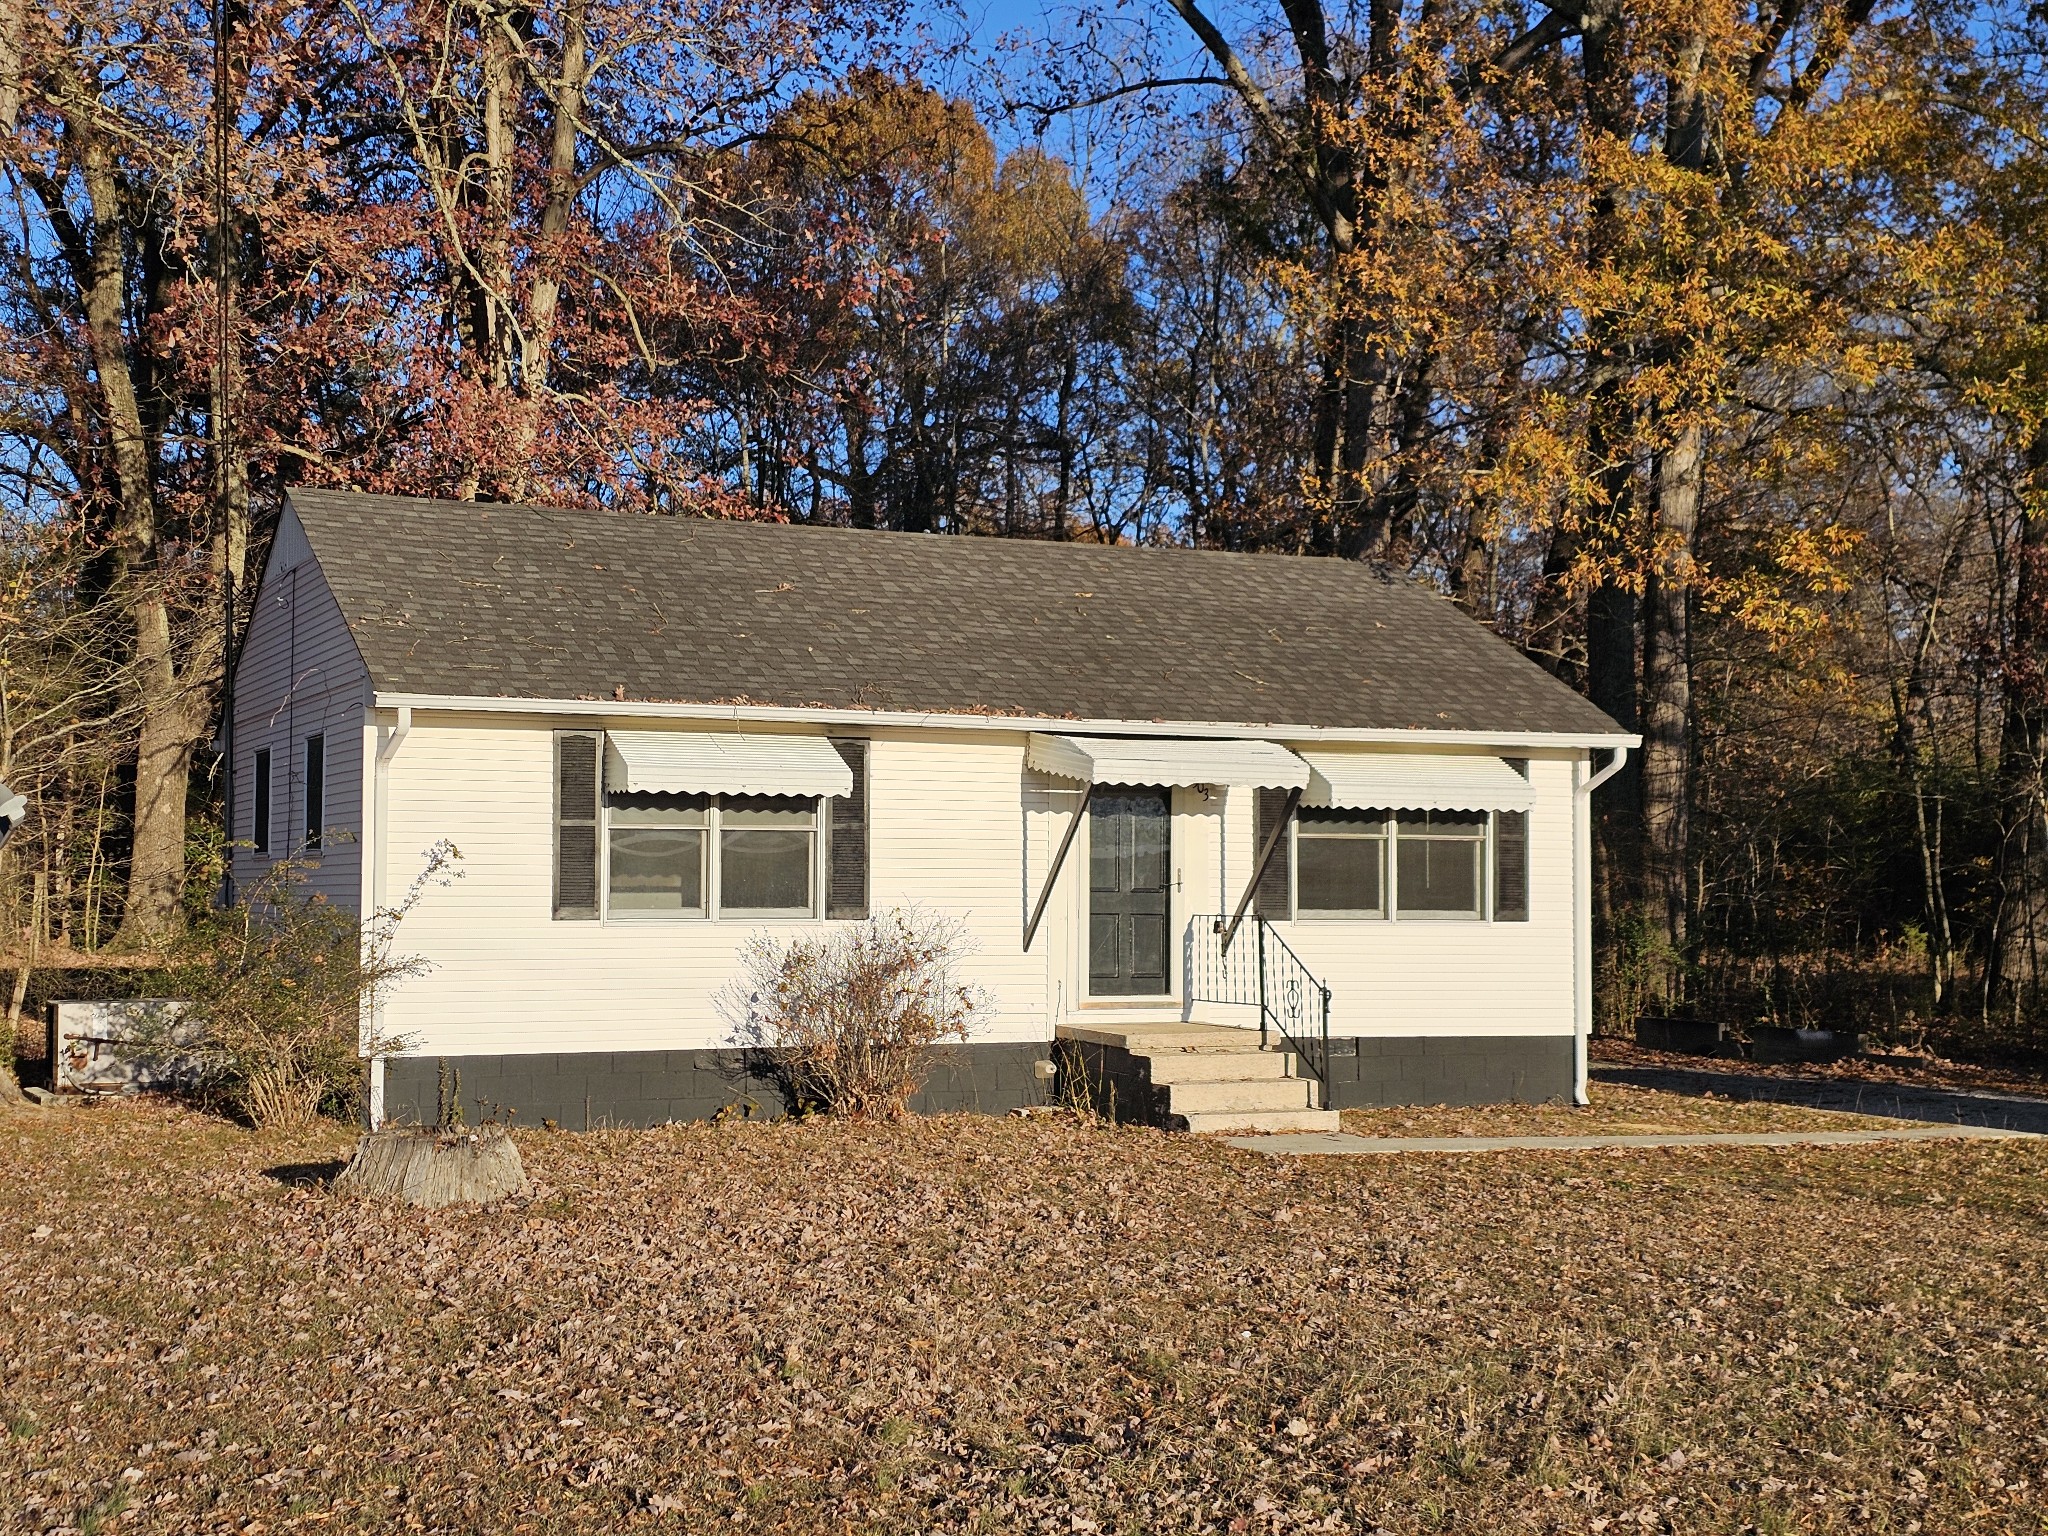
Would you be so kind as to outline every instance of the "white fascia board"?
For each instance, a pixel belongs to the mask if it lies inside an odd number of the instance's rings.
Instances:
[[[1111,734],[1147,736],[1347,742],[1363,744],[1417,744],[1501,751],[1510,749],[1601,750],[1640,745],[1639,733],[1567,733],[1326,727],[1266,723],[1092,719],[1020,715],[617,701],[590,699],[553,700],[488,696],[472,697],[377,692],[374,702],[379,709],[409,709],[461,714],[522,714],[610,721],[689,720],[743,723]]]

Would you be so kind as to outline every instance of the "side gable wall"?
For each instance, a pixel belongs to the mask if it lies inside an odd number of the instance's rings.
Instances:
[[[235,672],[234,723],[234,870],[238,886],[245,892],[278,860],[301,849],[306,818],[305,741],[314,734],[323,737],[325,762],[324,847],[306,856],[311,866],[305,888],[350,911],[360,910],[364,861],[362,788],[370,688],[367,668],[294,513],[287,505],[270,552]],[[256,752],[271,750],[271,840],[268,854],[252,849]]]

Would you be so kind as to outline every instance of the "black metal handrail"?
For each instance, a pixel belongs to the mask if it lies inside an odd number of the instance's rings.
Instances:
[[[1328,1107],[1330,989],[1315,976],[1264,918],[1253,917],[1241,925],[1227,946],[1224,942],[1225,917],[1214,914],[1191,917],[1185,939],[1185,972],[1189,1001],[1258,1007],[1262,1048],[1271,1048],[1274,1033],[1318,1082],[1319,1107]]]

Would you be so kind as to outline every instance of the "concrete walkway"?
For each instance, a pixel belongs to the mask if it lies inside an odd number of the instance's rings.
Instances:
[[[1710,1093],[1729,1099],[1765,1102],[1955,1126],[1973,1126],[2048,1134],[2048,1098],[1983,1091],[1970,1091],[1832,1078],[1784,1077],[1706,1066],[1696,1069],[1633,1067],[1595,1062],[1589,1072],[1594,1080],[1693,1096]]]
[[[1855,1145],[1920,1141],[2030,1139],[2034,1133],[2003,1128],[1962,1125],[1913,1125],[1890,1130],[1861,1130],[1743,1133],[1693,1133],[1559,1136],[1369,1137],[1340,1132],[1228,1137],[1219,1138],[1234,1146],[1271,1155],[1377,1155],[1432,1152],[1549,1151],[1702,1147],[1794,1147]]]

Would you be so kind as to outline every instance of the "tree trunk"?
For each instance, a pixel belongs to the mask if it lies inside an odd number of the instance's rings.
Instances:
[[[89,343],[105,409],[103,428],[114,473],[115,499],[112,533],[112,594],[127,618],[131,641],[130,685],[138,710],[138,738],[128,891],[116,945],[135,949],[156,943],[182,926],[185,867],[186,810],[192,752],[204,732],[204,708],[196,709],[178,665],[170,606],[160,571],[150,446],[143,425],[125,327],[125,208],[114,152],[98,126],[91,98],[81,90],[67,104],[67,132],[78,144],[91,228],[83,306]]]
[[[507,500],[524,501],[532,487],[531,466],[549,386],[551,354],[560,303],[561,285],[555,266],[561,254],[557,248],[568,229],[578,193],[578,149],[589,58],[584,0],[574,0],[564,10],[559,76],[549,84],[553,107],[547,177],[548,192],[540,223],[540,241],[519,348],[518,394],[521,407],[504,486]],[[746,422],[742,421],[742,454],[746,453]]]
[[[1938,803],[1930,810],[1925,755],[1920,728],[1923,718],[1930,724],[1927,667],[1941,605],[1939,589],[1921,620],[1913,656],[1902,686],[1895,674],[1892,687],[1897,755],[1913,801],[1917,850],[1920,858],[1923,911],[1926,922],[1931,1010],[1941,1014],[1952,1003],[1953,939],[1947,906],[1943,868],[1941,812]],[[1959,561],[1961,546],[1957,540],[1950,559]]]
[[[422,1127],[400,1127],[377,1131],[363,1137],[334,1185],[338,1192],[393,1199],[424,1208],[483,1203],[524,1195],[530,1191],[518,1148],[500,1126],[486,1126],[474,1131],[444,1130]]]
[[[1655,547],[1644,600],[1641,808],[1645,915],[1664,954],[1664,1003],[1681,1002],[1683,977],[1680,965],[1689,941],[1690,777],[1692,753],[1689,619],[1691,567],[1701,494],[1702,428],[1695,422],[1685,425],[1659,455],[1656,470]]]
[[[2036,429],[2027,449],[2029,484],[2022,505],[2009,657],[2005,672],[2005,716],[1999,766],[2001,828],[1999,913],[1985,996],[1986,1013],[2002,1002],[2015,1020],[2038,996],[2044,941],[2048,941],[2048,823],[2044,823],[2043,753],[2048,749],[2048,428]]]

